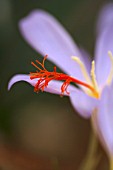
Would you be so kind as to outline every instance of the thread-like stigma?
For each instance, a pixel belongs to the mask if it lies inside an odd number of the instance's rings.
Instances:
[[[36,92],[40,91],[38,90],[44,91],[44,88],[48,86],[49,82],[53,80],[57,80],[64,81],[62,84],[61,89],[61,94],[64,94],[65,91],[68,95],[70,93],[67,90],[68,87],[71,82],[75,83],[76,84],[81,85],[87,88],[94,93],[95,91],[95,89],[90,85],[77,79],[63,73],[60,73],[56,71],[56,67],[53,68],[53,72],[52,70],[51,72],[46,69],[44,65],[45,59],[46,61],[47,56],[45,56],[42,63],[41,63],[37,60],[36,59],[36,64],[33,62],[30,63],[37,69],[36,72],[34,72],[30,73],[30,79],[38,79],[36,84],[34,88],[35,93]],[[36,65],[38,64],[39,66]]]

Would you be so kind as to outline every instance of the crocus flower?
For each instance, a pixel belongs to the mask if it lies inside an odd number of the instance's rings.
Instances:
[[[42,10],[35,10],[26,17],[20,21],[19,26],[21,32],[26,41],[37,51],[41,53],[43,56],[48,55],[48,59],[54,63],[62,70],[67,74],[57,72],[55,66],[52,72],[49,72],[44,65],[45,57],[42,64],[37,60],[36,63],[32,62],[32,65],[36,67],[37,71],[29,75],[21,74],[15,75],[10,81],[8,85],[9,90],[15,82],[21,81],[25,81],[29,83],[35,87],[35,91],[42,90],[52,93],[65,95],[69,96],[72,104],[77,111],[82,116],[86,118],[92,117],[94,127],[97,134],[105,148],[110,157],[113,157],[113,98],[113,93],[112,91],[113,85],[112,81],[113,77],[113,55],[112,57],[113,49],[113,4],[109,4],[104,7],[100,13],[99,18],[97,24],[97,38],[95,50],[95,56],[94,61],[90,62],[88,53],[82,49],[78,47],[70,36],[60,23],[52,16],[46,12]],[[69,84],[72,82],[77,83],[79,88]],[[64,83],[60,82],[64,79]],[[38,67],[41,66],[41,68]]]

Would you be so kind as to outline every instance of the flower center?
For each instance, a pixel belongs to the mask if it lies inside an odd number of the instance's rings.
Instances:
[[[76,61],[79,65],[81,69],[83,75],[87,83],[88,84],[92,87],[93,87],[94,90],[92,91],[83,87],[82,88],[86,94],[87,94],[92,97],[99,99],[101,94],[101,90],[100,92],[99,87],[96,79],[95,68],[95,61],[92,61],[91,71],[90,72],[90,76],[88,73],[86,68],[84,64],[78,57],[72,56],[72,59]],[[113,56],[111,52],[112,51],[108,51],[108,55],[110,59],[111,63],[111,67],[110,72],[107,79],[106,84],[109,85],[111,84],[113,77]]]
[[[101,90],[100,90],[96,79],[95,68],[95,61],[92,61],[91,71],[90,72],[90,76],[88,73],[86,68],[84,64],[78,57],[72,56],[72,59],[76,61],[79,65],[81,69],[83,75],[85,79],[85,82],[79,80],[71,76],[67,75],[63,73],[60,73],[56,71],[56,67],[53,68],[53,71],[49,71],[45,68],[44,63],[47,57],[47,54],[44,58],[42,63],[41,63],[37,60],[36,59],[36,64],[33,62],[30,63],[37,69],[36,72],[34,72],[30,73],[30,79],[37,79],[37,83],[35,84],[34,91],[36,92],[40,91],[38,90],[44,91],[44,90],[48,85],[50,81],[55,80],[64,81],[63,83],[62,81],[61,91],[61,95],[63,95],[65,91],[69,96],[69,91],[68,93],[67,89],[70,83],[74,83],[79,85],[84,92],[88,95],[95,98],[99,99],[101,95]],[[112,51],[108,51],[108,55],[110,59],[111,63],[111,67],[110,72],[106,81],[106,85],[110,85],[113,79],[113,56],[111,52]]]

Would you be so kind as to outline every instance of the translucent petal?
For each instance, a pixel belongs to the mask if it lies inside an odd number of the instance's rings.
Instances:
[[[78,90],[76,89],[74,92],[70,93],[70,97],[72,104],[74,107],[82,117],[87,118],[89,118],[91,116],[92,112],[96,106],[97,104],[97,100],[89,96],[83,92],[84,91]]]
[[[103,92],[101,97],[101,101],[100,99],[97,112],[94,122],[93,120],[94,126],[95,128],[96,126],[95,130],[101,142],[105,148],[108,154],[113,155],[113,93],[112,88],[113,90],[113,85],[110,87],[106,87]]]
[[[113,21],[113,3],[109,3],[103,7],[100,12],[99,15],[97,23],[97,34],[101,32],[103,29],[104,28],[108,26],[109,26],[109,23],[110,25]]]
[[[10,90],[12,86],[16,83],[20,81],[24,81],[32,85],[32,86],[36,86],[34,85],[36,84],[38,79],[31,80],[29,75],[22,74],[18,74],[18,75],[13,76],[9,82],[8,85],[8,90]],[[47,88],[44,89],[44,91],[51,93],[57,94],[61,94],[61,90],[62,82],[57,81],[53,80],[51,82],[50,81],[47,87]],[[70,92],[76,89],[75,88],[75,87],[71,85],[69,85],[68,90]],[[66,93],[64,93],[64,95],[69,95]]]
[[[80,57],[81,60],[85,60],[82,57],[81,53],[76,45],[73,40],[68,33],[58,21],[52,16],[46,12],[45,12],[41,10],[36,10],[32,12],[28,15],[28,16],[21,20],[19,24],[20,30],[23,36],[31,46],[43,55],[48,55],[48,59],[55,63],[55,65],[56,65],[65,72],[81,80],[84,80],[83,76],[79,67],[78,64],[71,59],[71,56],[75,56]]]
[[[108,51],[111,51],[113,54],[113,4],[106,6],[105,6],[100,14],[99,20],[97,26],[98,34],[98,38],[97,38],[95,54],[96,66],[96,70],[97,80],[99,84],[99,85],[103,86],[105,83],[109,74],[111,66],[110,60],[108,56]]]

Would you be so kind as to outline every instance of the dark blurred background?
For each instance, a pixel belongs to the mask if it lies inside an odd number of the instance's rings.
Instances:
[[[82,46],[93,56],[94,45],[95,41],[95,26],[98,13],[101,8],[109,0],[42,0],[0,0],[0,137],[1,141],[0,148],[1,155],[0,156],[0,167],[4,170],[22,169],[43,169],[41,170],[51,169],[49,161],[53,159],[53,162],[60,160],[62,169],[77,169],[79,166],[86,153],[91,129],[90,121],[80,117],[73,108],[68,97],[62,97],[47,93],[42,93],[36,94],[31,86],[23,82],[17,83],[8,93],[7,89],[7,85],[10,78],[17,73],[28,73],[34,69],[29,62],[39,59],[40,61],[41,55],[35,51],[25,42],[20,33],[18,27],[18,21],[32,10],[38,8],[46,10],[52,14],[62,23],[72,36],[76,42]],[[51,62],[47,61],[47,68],[49,69],[54,66]],[[106,170],[107,164],[106,158],[102,158],[106,160],[101,167]],[[34,167],[31,166],[32,163]]]

